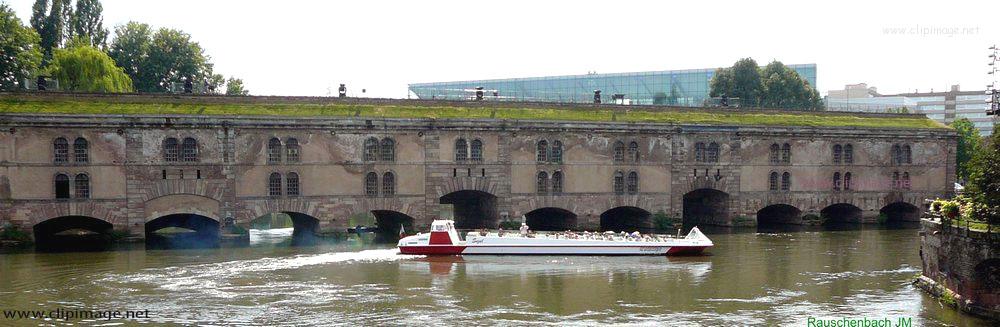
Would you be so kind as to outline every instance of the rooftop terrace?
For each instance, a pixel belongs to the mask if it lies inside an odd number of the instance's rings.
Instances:
[[[835,112],[795,111],[764,109],[738,109],[607,105],[513,102],[489,102],[352,98],[249,96],[245,97],[174,95],[33,93],[0,93],[0,114],[75,114],[98,115],[137,115],[278,116],[286,118],[301,117],[356,117],[434,119],[490,119],[599,122],[604,121],[702,125],[803,126],[924,129],[942,129],[949,128],[922,115],[910,114],[878,114]]]

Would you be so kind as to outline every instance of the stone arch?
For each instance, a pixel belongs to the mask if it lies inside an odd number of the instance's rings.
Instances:
[[[497,196],[489,192],[485,192],[480,190],[458,190],[442,195],[439,200],[441,204],[451,205],[456,228],[463,229],[496,228],[499,222],[498,204],[499,200]]]
[[[113,226],[112,222],[93,217],[81,215],[68,215],[51,218],[41,221],[31,226],[35,242],[40,249],[47,250],[63,249],[72,250],[80,250],[101,249],[108,244]]]
[[[170,213],[145,222],[145,234],[147,246],[156,248],[218,247],[220,240],[221,225],[218,219],[194,213]],[[174,233],[174,235],[162,235],[157,232],[169,227],[174,227],[192,231],[185,233]]]
[[[543,207],[531,211],[525,214],[525,222],[532,230],[547,231],[559,231],[572,230],[577,228],[577,215],[571,211],[566,209],[555,207]]]
[[[729,214],[729,194],[719,190],[711,188],[699,188],[684,194],[683,199],[683,222],[686,224],[708,224],[727,225],[731,224]]]
[[[642,208],[630,206],[621,206],[605,210],[600,216],[600,225],[602,231],[616,231],[614,232],[626,231],[630,232],[633,231],[650,232],[653,228],[652,213]]]
[[[904,201],[896,201],[883,206],[880,210],[880,214],[886,216],[886,222],[916,222],[920,221],[921,211],[919,207]]]
[[[383,240],[397,240],[401,230],[407,234],[414,234],[416,231],[414,226],[415,218],[402,212],[393,210],[373,210],[370,212],[374,215],[377,228],[377,235]]]
[[[772,204],[757,211],[756,216],[758,225],[777,224],[802,224],[802,211],[793,205],[785,204]]]
[[[836,203],[827,206],[820,211],[821,220],[825,223],[861,223],[862,221],[863,210],[853,204],[847,203]]]
[[[149,223],[151,221],[161,217],[176,214],[193,214],[202,216],[216,221],[221,223],[220,212],[220,202],[213,198],[195,194],[172,194],[153,198],[144,202],[145,222]]]

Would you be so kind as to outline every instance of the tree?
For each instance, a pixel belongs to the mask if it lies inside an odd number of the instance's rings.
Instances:
[[[732,67],[717,69],[710,82],[710,96],[715,97],[727,96],[731,98],[739,98],[740,105],[746,107],[755,107],[759,106],[777,108],[800,109],[823,109],[823,104],[818,92],[803,78],[794,70],[775,60],[762,69],[751,57],[738,60]]]
[[[210,59],[198,43],[191,41],[190,35],[178,30],[161,28],[154,33],[148,25],[134,22],[116,28],[116,35],[110,47],[110,55],[117,62],[121,63],[126,73],[134,80],[136,89],[141,92],[168,92],[174,83],[183,83],[188,77],[194,81],[207,84],[211,87],[217,87],[222,84],[223,78],[214,74]]]
[[[0,90],[12,90],[20,87],[23,80],[30,77],[40,65],[42,56],[39,45],[39,35],[31,28],[23,25],[12,9],[5,3],[0,3],[0,52]]]
[[[978,206],[975,215],[979,219],[987,221],[992,225],[1000,224],[1000,133],[993,133],[986,146],[973,157],[969,169],[969,182],[965,193],[969,195]],[[1000,127],[999,123],[995,127]]]
[[[52,76],[59,80],[61,87],[66,90],[73,91],[100,92],[133,92],[132,80],[124,72],[106,53],[88,44],[89,40],[78,38],[72,42],[70,47],[55,50],[50,66],[46,68]]]
[[[242,79],[235,78],[231,76],[226,82],[226,87],[227,89],[225,94],[233,96],[245,96],[249,94],[249,91],[244,88]]]
[[[802,78],[795,70],[788,67],[778,61],[773,61],[761,70],[761,77],[763,90],[760,102],[761,107],[777,108],[800,109],[821,109],[823,106],[819,93],[809,85],[808,81]]]
[[[106,41],[108,34],[108,30],[103,27],[102,6],[99,0],[77,0],[76,9],[72,18],[70,31],[72,36],[78,36],[85,37],[90,41],[90,45],[103,49],[107,47]]]
[[[71,34],[69,30],[69,25],[73,15],[71,3],[72,0],[51,0],[36,0],[33,6],[33,12],[30,22],[32,26],[40,36],[40,45],[46,61],[52,57],[53,50],[61,46],[64,40]]]
[[[969,177],[970,165],[974,155],[978,154],[980,147],[980,135],[978,130],[970,120],[966,118],[960,118],[949,125],[958,132],[959,136],[957,147],[957,174],[960,181],[967,181]]]

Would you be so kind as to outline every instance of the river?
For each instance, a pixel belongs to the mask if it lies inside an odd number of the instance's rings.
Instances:
[[[102,252],[74,253],[45,253],[23,250],[0,254],[0,310],[149,310],[149,317],[128,321],[94,319],[46,321],[51,324],[98,325],[110,323],[176,325],[291,326],[337,324],[394,325],[573,324],[578,325],[629,324],[699,326],[742,325],[806,325],[808,318],[911,318],[914,326],[986,326],[990,323],[946,308],[909,283],[920,271],[918,230],[912,228],[886,229],[866,227],[862,229],[734,230],[704,230],[717,244],[706,257],[617,257],[505,256],[427,257],[398,255],[393,245],[364,245],[357,242],[297,247],[286,246],[281,231],[255,233],[250,247],[176,250],[147,250],[140,244]],[[0,324],[37,324],[41,321],[0,319]]]

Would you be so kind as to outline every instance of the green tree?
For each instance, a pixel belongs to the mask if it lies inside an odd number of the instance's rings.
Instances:
[[[795,70],[788,67],[778,61],[773,61],[761,70],[761,76],[763,88],[760,104],[762,107],[777,108],[802,109],[822,109],[823,105],[818,92],[810,86],[808,82],[799,75]]]
[[[237,96],[245,96],[249,94],[249,90],[245,90],[242,79],[235,78],[231,76],[226,82],[226,95]]]
[[[108,30],[103,27],[102,6],[99,0],[77,0],[75,12],[73,14],[70,31],[72,36],[80,36],[85,37],[90,41],[90,45],[103,49],[107,47],[106,41],[108,34]]]
[[[42,56],[39,46],[40,36],[31,28],[23,25],[12,9],[5,3],[0,3],[0,52],[0,90],[10,90],[22,87],[23,80],[32,76],[40,65]]]
[[[65,39],[72,33],[69,30],[73,14],[70,0],[36,0],[33,6],[33,12],[30,21],[31,25],[40,36],[40,44],[45,60],[50,59],[54,49],[60,47]]]
[[[973,201],[980,204],[976,214],[977,218],[988,221],[992,225],[1000,225],[1000,133],[993,133],[984,148],[975,155],[969,168],[969,180],[965,194],[969,194]],[[1000,127],[998,123],[994,128]]]
[[[979,152],[981,138],[978,130],[970,120],[966,118],[960,118],[949,125],[958,132],[959,136],[957,147],[957,174],[960,181],[967,181],[969,177],[970,165],[974,156]]]
[[[710,84],[710,96],[715,97],[727,96],[731,98],[739,98],[741,106],[753,107],[758,105],[759,99],[761,95],[763,87],[760,74],[760,69],[756,62],[751,58],[744,58],[739,60],[731,67],[717,70]]]
[[[162,28],[153,33],[149,25],[133,22],[116,28],[116,35],[110,47],[110,55],[116,62],[120,62],[125,71],[134,80],[137,91],[144,92],[169,92],[173,83],[182,83],[189,77],[195,81],[207,84],[211,87],[217,87],[222,84],[223,78],[214,74],[210,59],[198,43],[191,41],[190,35],[178,30]]]
[[[106,53],[88,44],[89,40],[77,39],[71,42],[72,46],[62,49],[56,49],[50,65],[45,69],[60,82],[60,86],[65,90],[74,91],[97,92],[133,92],[132,80],[124,72]]]

